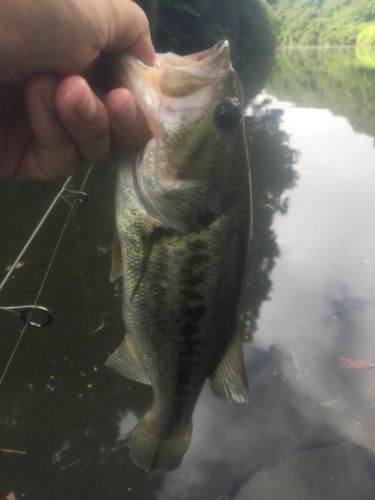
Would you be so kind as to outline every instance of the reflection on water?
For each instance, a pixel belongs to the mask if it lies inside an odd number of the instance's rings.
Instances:
[[[289,199],[285,192],[295,186],[298,176],[294,166],[296,159],[296,153],[289,145],[289,136],[280,126],[283,114],[282,110],[269,108],[269,100],[265,98],[253,101],[247,112],[246,123],[248,135],[248,143],[253,181],[253,205],[254,235],[251,252],[251,262],[243,296],[243,318],[245,322],[247,338],[251,338],[252,334],[257,328],[257,320],[262,303],[268,298],[272,286],[270,275],[279,253],[275,232],[272,227],[272,220],[276,213],[283,214],[287,212]]]
[[[375,69],[375,47],[364,47],[358,46],[356,49],[356,60],[359,66],[360,66],[367,69]]]
[[[374,84],[375,60],[374,50],[362,48],[356,52],[352,49],[334,50],[325,49],[289,50],[279,50],[267,86],[269,91],[281,99],[293,102],[304,107],[327,108],[333,113],[348,119],[355,130],[375,137],[375,88]]]
[[[104,368],[104,361],[123,336],[119,290],[108,283],[113,216],[112,197],[113,167],[98,168],[88,183],[89,201],[76,209],[77,229],[71,224],[40,301],[54,311],[55,321],[47,330],[28,330],[0,392],[0,448],[27,452],[22,454],[0,452],[0,499],[13,490],[18,498],[94,499],[215,499],[222,497],[239,500],[251,498],[264,499],[333,500],[373,499],[375,494],[375,370],[354,370],[340,364],[340,358],[362,359],[375,363],[374,321],[375,317],[375,243],[373,227],[375,208],[375,159],[373,118],[375,74],[352,65],[349,69],[339,53],[336,57],[336,78],[321,55],[317,66],[307,62],[311,54],[281,53],[266,93],[260,96],[251,104],[248,124],[253,173],[255,220],[252,266],[243,302],[243,316],[253,341],[246,344],[245,354],[252,401],[244,406],[217,402],[206,386],[195,410],[193,439],[180,469],[165,475],[147,474],[130,462],[125,444],[126,435],[148,406],[150,388],[118,377]],[[0,264],[3,273],[56,190],[56,186],[36,184],[12,185],[0,184]],[[2,295],[0,305],[22,303],[33,297],[59,231],[67,207],[60,205]],[[7,361],[19,327],[18,318],[0,316],[0,367]]]

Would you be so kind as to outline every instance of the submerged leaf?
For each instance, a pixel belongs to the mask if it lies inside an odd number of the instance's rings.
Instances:
[[[366,360],[360,359],[344,358],[340,358],[339,361],[340,366],[350,369],[358,370],[365,369],[375,368],[375,364],[370,362]]]
[[[104,319],[103,319],[99,325],[98,326],[98,327],[88,332],[88,334],[92,334],[97,333],[103,329],[106,325],[106,323]]]
[[[12,454],[25,455],[27,454],[27,452],[23,450],[12,449],[8,448],[0,448],[0,453],[8,454]]]

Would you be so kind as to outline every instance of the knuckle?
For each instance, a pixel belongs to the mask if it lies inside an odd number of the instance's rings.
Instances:
[[[148,38],[150,35],[150,26],[148,18],[144,11],[139,5],[135,4],[137,12],[137,18],[136,16],[137,24],[137,31],[138,33],[137,40],[144,38]]]
[[[140,15],[139,19],[140,25],[140,31],[143,36],[149,36],[150,32],[150,26],[149,21],[145,13],[141,8],[140,10]]]

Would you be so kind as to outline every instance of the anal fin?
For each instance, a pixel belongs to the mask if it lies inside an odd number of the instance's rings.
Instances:
[[[135,353],[126,337],[125,339],[113,353],[109,357],[105,364],[107,367],[112,369],[121,375],[140,383],[150,385],[151,383],[148,377],[145,373],[137,358]]]
[[[210,382],[211,388],[215,396],[226,401],[233,401],[241,403],[249,401],[248,384],[244,365],[241,335],[239,330],[233,338],[226,352],[210,378]]]

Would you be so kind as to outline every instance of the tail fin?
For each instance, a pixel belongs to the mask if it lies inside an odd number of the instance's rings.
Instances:
[[[188,447],[191,439],[192,429],[192,423],[183,429],[164,435],[159,434],[153,429],[148,426],[143,418],[136,426],[130,434],[128,442],[128,446],[130,449],[130,456],[135,464],[149,471],[157,471],[161,472],[175,469],[179,466]]]

